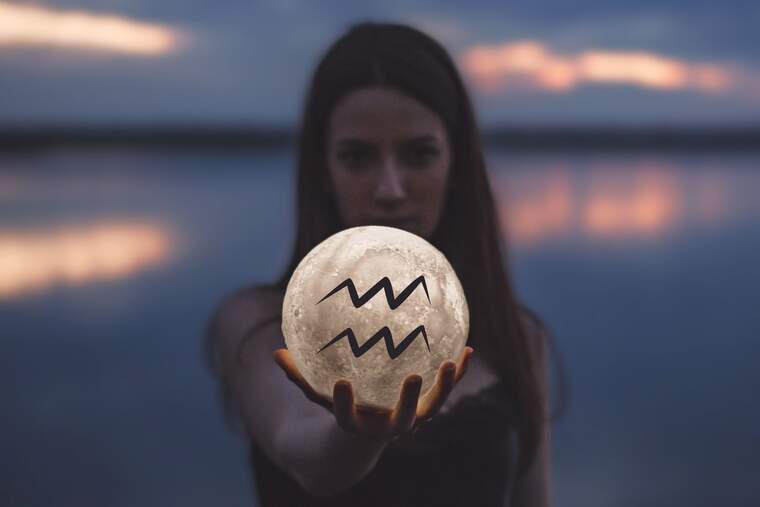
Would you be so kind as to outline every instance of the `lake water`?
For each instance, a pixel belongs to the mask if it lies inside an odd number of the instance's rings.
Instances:
[[[293,232],[292,153],[285,152],[223,154],[173,151],[65,151],[0,155],[0,348],[2,384],[0,504],[11,506],[234,506],[255,505],[243,440],[224,427],[212,378],[204,368],[200,345],[202,326],[220,296],[241,285],[273,279],[287,259]],[[756,391],[760,383],[760,153],[509,153],[490,151],[487,158],[509,247],[509,265],[517,292],[546,322],[555,335],[554,367],[561,366],[569,392],[565,409],[554,427],[554,495],[557,506],[747,505],[760,503],[760,411]]]

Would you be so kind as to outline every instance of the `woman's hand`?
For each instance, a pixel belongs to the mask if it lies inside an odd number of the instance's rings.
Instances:
[[[400,397],[393,410],[374,410],[355,405],[351,383],[343,378],[335,382],[332,400],[317,393],[302,376],[295,365],[287,348],[279,348],[273,352],[273,358],[283,370],[289,379],[295,383],[310,400],[323,406],[333,413],[339,426],[346,431],[371,438],[389,441],[404,433],[416,429],[418,423],[430,419],[440,410],[452,389],[465,372],[473,349],[467,345],[462,352],[456,364],[450,360],[442,363],[437,373],[435,385],[420,401],[419,397],[422,380],[420,375],[415,374],[407,376],[403,384]]]

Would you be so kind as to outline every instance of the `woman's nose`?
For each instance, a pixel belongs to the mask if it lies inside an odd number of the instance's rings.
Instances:
[[[383,165],[380,177],[375,192],[375,198],[377,202],[390,204],[404,199],[406,195],[403,184],[403,178],[398,164],[392,159],[387,159]]]

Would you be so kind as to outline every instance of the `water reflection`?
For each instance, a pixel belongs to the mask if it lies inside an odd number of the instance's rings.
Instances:
[[[493,176],[502,225],[505,229],[504,233],[509,235],[511,240],[523,245],[531,244],[545,237],[561,235],[571,230],[574,218],[576,204],[571,182],[567,172],[553,170],[544,178],[522,177],[527,175],[510,174],[508,186],[504,173],[500,172]],[[516,192],[512,191],[511,183],[514,183]]]
[[[195,152],[69,151],[0,158],[0,236],[3,245],[14,244],[16,268],[1,267],[0,281],[16,280],[13,293],[6,287],[0,297],[1,355],[10,380],[0,384],[5,418],[15,436],[3,445],[6,467],[3,482],[5,497],[26,499],[25,505],[47,505],[51,496],[66,505],[217,505],[221,495],[255,506],[241,443],[224,428],[214,385],[199,359],[200,334],[210,311],[223,295],[246,283],[269,280],[283,269],[292,246],[293,208],[292,156],[288,153],[220,153],[204,158]],[[759,154],[508,153],[488,152],[490,174],[501,215],[522,251],[513,257],[515,290],[552,328],[559,359],[569,377],[569,412],[557,422],[554,443],[556,493],[568,505],[644,505],[666,489],[671,506],[703,505],[726,490],[743,505],[756,504],[757,459],[747,451],[760,441],[760,411],[749,386],[758,385],[757,252],[760,248]],[[69,238],[72,256],[91,256],[80,264],[91,271],[84,290],[71,290],[59,298],[50,286],[67,283],[62,255],[47,254],[62,249],[56,233]],[[101,264],[120,257],[126,283],[94,284],[111,276]],[[95,246],[98,229],[120,231],[111,247]],[[2,299],[46,289],[51,297],[27,298],[7,306]],[[43,224],[86,219],[92,227],[46,228]],[[595,247],[601,242],[624,244],[627,256]],[[106,312],[101,301],[113,301],[130,311]],[[139,276],[168,259],[160,277]],[[189,501],[187,484],[196,485]],[[72,461],[70,448],[81,458]]]
[[[589,240],[610,239],[615,241],[655,238],[696,227],[718,224],[733,216],[754,214],[758,210],[751,195],[753,190],[760,189],[760,175],[747,174],[742,177],[708,169],[688,171],[660,162],[619,163],[614,167],[587,167],[580,171],[565,163],[552,164],[540,170],[528,167],[509,167],[509,162],[498,162],[491,176],[504,232],[515,247],[527,247],[571,236]]]
[[[592,182],[592,193],[580,206],[580,220],[582,230],[593,236],[610,236],[614,237],[651,234],[658,234],[674,226],[682,207],[681,185],[674,181],[675,177],[664,168],[656,167],[644,167],[641,171],[637,172],[633,182],[622,187],[605,178],[595,178]]]
[[[86,226],[67,226],[43,230],[0,230],[0,299],[15,298],[60,285],[78,285],[91,282],[123,278],[167,260],[171,252],[172,239],[166,227],[152,223],[109,222]]]

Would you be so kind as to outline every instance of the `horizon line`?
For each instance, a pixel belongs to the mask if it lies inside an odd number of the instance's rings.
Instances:
[[[207,149],[223,148],[250,151],[293,147],[296,143],[298,131],[296,126],[288,124],[242,122],[238,123],[196,123],[169,121],[161,123],[110,123],[90,124],[54,123],[0,124],[0,151],[34,151],[62,147],[121,147]],[[483,126],[478,129],[484,147],[507,147],[520,150],[594,149],[633,150],[641,149],[730,150],[760,149],[760,123],[724,125],[707,124],[687,126],[662,123],[630,124],[598,122],[594,123],[506,123]]]

